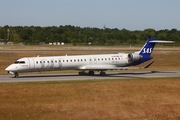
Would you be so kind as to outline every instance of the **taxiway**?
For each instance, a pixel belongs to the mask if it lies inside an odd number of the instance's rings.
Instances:
[[[175,70],[177,71],[137,71],[133,72],[131,71],[110,72],[108,71],[106,76],[101,76],[98,74],[93,75],[95,76],[90,76],[82,75],[84,76],[79,76],[78,73],[69,73],[51,74],[41,74],[43,73],[37,74],[19,74],[21,75],[17,78],[14,78],[13,75],[0,75],[0,81],[1,83],[10,82],[33,82],[50,81],[65,81],[82,80],[102,80],[108,79],[106,80],[115,79],[124,79],[141,78],[152,78],[169,77],[180,77],[180,70]]]

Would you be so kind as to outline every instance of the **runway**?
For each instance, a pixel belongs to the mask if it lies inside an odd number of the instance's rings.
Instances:
[[[108,71],[106,76],[101,76],[98,74],[93,75],[95,76],[90,76],[82,75],[84,76],[79,76],[78,73],[69,73],[51,74],[41,74],[43,73],[37,74],[19,74],[21,75],[17,78],[14,78],[13,75],[0,75],[0,83],[15,82],[34,82],[51,81],[66,81],[83,80],[104,80],[117,79],[121,79],[144,78],[152,78],[169,77],[180,77],[180,70],[175,70],[177,71],[134,71],[129,72],[131,71],[110,72]]]

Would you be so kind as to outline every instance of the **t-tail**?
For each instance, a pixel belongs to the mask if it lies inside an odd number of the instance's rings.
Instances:
[[[151,54],[153,51],[156,43],[172,43],[175,41],[167,41],[161,40],[157,40],[153,38],[148,39],[147,41],[140,51],[133,53],[128,54],[128,59],[131,65],[136,65],[142,63],[151,59],[152,59]]]

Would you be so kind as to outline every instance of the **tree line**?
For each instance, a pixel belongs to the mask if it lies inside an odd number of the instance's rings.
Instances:
[[[7,26],[0,27],[0,39],[2,39],[6,40],[6,42],[10,41],[15,43],[34,44],[38,44],[41,42],[51,43],[56,42],[60,42],[69,43],[75,45],[92,43],[92,45],[110,45],[131,44],[142,44],[146,40],[149,38],[154,38],[164,40],[172,40],[177,42],[175,43],[180,43],[180,31],[174,28],[170,30],[168,29],[160,30],[148,29],[142,30],[138,30],[130,31],[132,30],[122,29],[120,30],[116,28],[111,29],[109,28],[102,28],[104,29],[86,27],[82,28],[77,26],[68,25],[64,26],[50,26],[46,27],[34,26],[11,26],[5,25]],[[9,30],[9,35],[8,33]]]

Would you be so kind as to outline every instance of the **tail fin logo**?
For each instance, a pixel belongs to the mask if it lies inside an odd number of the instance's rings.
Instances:
[[[173,43],[173,41],[170,41],[158,40],[151,38],[152,39],[148,39],[146,43],[139,52],[140,55],[151,55],[151,53],[152,53],[156,43]]]
[[[143,54],[150,53],[152,52],[153,48],[143,48],[143,53],[142,51]]]

